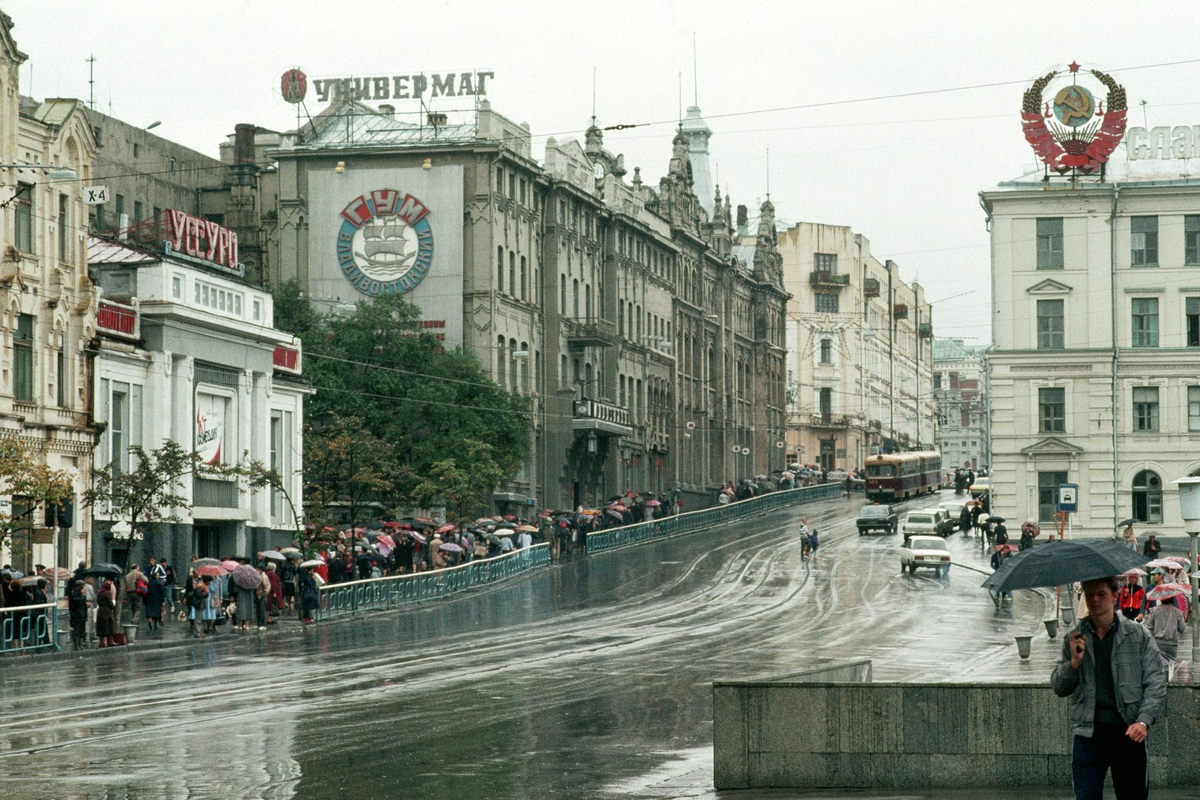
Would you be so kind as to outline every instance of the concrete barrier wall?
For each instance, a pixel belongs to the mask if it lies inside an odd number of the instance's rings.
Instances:
[[[850,788],[854,789],[979,788],[1070,785],[1071,734],[1067,699],[1057,698],[1047,685],[922,684],[870,683],[859,667],[840,674],[849,680],[795,677],[767,681],[714,682],[714,784],[717,789],[770,788]],[[1165,717],[1153,728],[1149,741],[1150,777],[1153,786],[1200,786],[1200,687],[1170,686]]]

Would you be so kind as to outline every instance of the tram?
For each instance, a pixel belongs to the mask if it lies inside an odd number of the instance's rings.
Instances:
[[[890,503],[938,491],[940,482],[941,456],[936,450],[900,453],[882,454],[868,457],[866,464],[867,477],[866,494],[868,500],[883,503]]]

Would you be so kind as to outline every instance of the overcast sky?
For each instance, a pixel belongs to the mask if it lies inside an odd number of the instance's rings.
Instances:
[[[593,66],[596,70],[599,124],[662,122],[606,135],[605,144],[655,184],[667,167],[682,70],[685,105],[692,103],[693,32],[698,46],[699,103],[713,131],[712,160],[733,203],[757,207],[767,189],[766,149],[770,149],[770,193],[780,219],[846,224],[869,239],[876,257],[895,259],[905,280],[918,278],[935,304],[935,331],[977,343],[990,342],[988,238],[977,192],[1019,173],[1035,159],[1022,137],[1018,115],[1026,82],[1074,59],[1086,67],[1116,69],[1196,58],[1186,3],[1174,13],[1123,3],[923,3],[639,0],[632,2],[334,2],[215,0],[200,2],[0,0],[0,7],[14,18],[16,43],[31,59],[21,70],[22,94],[88,97],[88,54],[95,54],[96,107],[135,125],[163,121],[154,132],[214,156],[220,141],[239,121],[290,130],[296,111],[279,96],[279,74],[296,65],[312,77],[494,70],[487,94],[497,112],[532,125],[535,156],[542,159],[546,134],[581,137],[591,115]],[[1128,92],[1132,125],[1141,124],[1143,98],[1150,124],[1200,124],[1200,64],[1116,72]],[[786,111],[762,110],[1008,81],[1016,84],[949,93]],[[309,110],[319,110],[310,83]]]

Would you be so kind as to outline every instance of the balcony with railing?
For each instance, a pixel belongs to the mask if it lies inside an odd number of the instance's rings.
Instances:
[[[843,429],[849,427],[851,418],[850,415],[842,414],[836,414],[828,412],[815,412],[810,415],[810,425],[815,428],[834,429]]]
[[[873,298],[881,296],[881,284],[879,280],[874,278],[865,278],[863,284],[863,296],[867,298]]]
[[[294,339],[290,345],[278,344],[274,347],[273,358],[273,364],[275,371],[296,375],[302,374],[302,360],[300,343],[298,339]]]
[[[616,323],[612,321],[594,317],[579,319],[564,319],[565,329],[565,335],[568,346],[573,349],[580,349],[588,347],[598,347],[615,346],[619,339]]]
[[[106,299],[102,299],[98,302],[96,322],[97,328],[101,334],[127,340],[136,341],[140,339],[140,319],[138,311],[136,298],[133,298],[131,306]]]
[[[841,288],[849,285],[850,277],[848,274],[841,274],[828,270],[815,270],[810,273],[810,285],[824,287]]]

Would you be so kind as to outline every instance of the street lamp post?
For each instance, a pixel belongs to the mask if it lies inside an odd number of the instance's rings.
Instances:
[[[1190,556],[1188,572],[1195,573],[1197,566],[1197,538],[1200,533],[1200,477],[1189,476],[1173,481],[1178,487],[1181,515],[1184,521],[1185,531],[1190,537]],[[1192,637],[1193,663],[1200,661],[1200,614],[1195,613],[1200,593],[1200,577],[1191,577],[1191,613],[1190,618]]]

